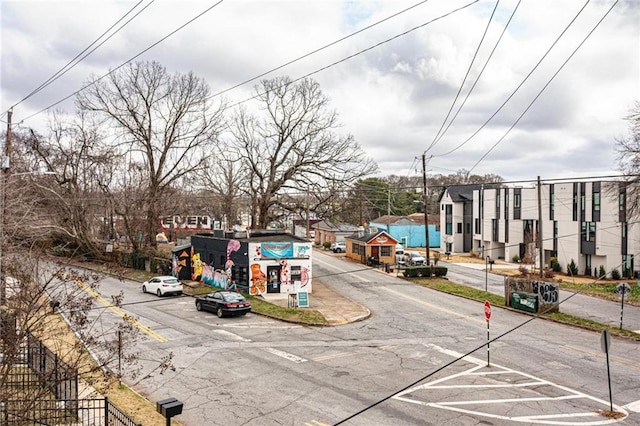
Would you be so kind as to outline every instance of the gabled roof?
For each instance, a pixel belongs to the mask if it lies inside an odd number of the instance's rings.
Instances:
[[[387,224],[402,225],[424,225],[425,222],[424,217],[424,213],[414,213],[407,216],[403,216],[385,215],[371,221],[372,224],[389,225]],[[429,224],[439,224],[439,214],[429,214]]]
[[[451,185],[445,189],[439,199],[440,202],[445,193],[448,193],[450,197],[453,202],[473,201],[473,190],[480,190],[484,186],[485,189],[489,189],[498,188],[502,185],[499,184],[470,184],[466,185]]]
[[[327,220],[322,220],[324,221],[319,222],[312,226],[313,228],[323,230],[337,232],[356,232],[358,229],[358,227],[354,225],[343,223],[337,223],[335,224]]]
[[[345,237],[345,239],[349,239],[357,241],[364,242],[367,244],[371,244],[375,240],[381,237],[385,238],[392,244],[397,244],[399,240],[397,240],[384,231],[381,231],[373,233],[368,233],[361,236]]]

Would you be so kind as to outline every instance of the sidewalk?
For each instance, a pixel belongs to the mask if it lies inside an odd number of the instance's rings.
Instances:
[[[309,296],[309,307],[320,312],[331,326],[346,324],[362,320],[368,318],[371,314],[369,309],[341,295],[326,285],[319,279],[313,280],[313,291]],[[264,296],[266,301],[284,307],[288,307],[288,295],[284,294],[268,294]]]

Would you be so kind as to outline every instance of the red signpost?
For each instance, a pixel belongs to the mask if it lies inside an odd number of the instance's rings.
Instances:
[[[487,323],[487,365],[489,368],[490,364],[490,324],[491,310],[491,306],[489,301],[485,301],[484,306],[484,310],[485,316]]]

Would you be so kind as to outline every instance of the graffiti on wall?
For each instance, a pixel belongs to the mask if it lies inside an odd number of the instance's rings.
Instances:
[[[525,279],[511,278],[507,278],[507,301],[509,301],[512,293],[520,292],[527,293],[538,298],[538,308],[540,312],[559,312],[559,285],[554,283]]]
[[[559,288],[557,284],[550,283],[546,282],[532,281],[532,292],[539,295],[540,302],[546,304],[557,304],[559,301]]]

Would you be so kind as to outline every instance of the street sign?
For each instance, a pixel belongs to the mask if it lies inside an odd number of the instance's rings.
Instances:
[[[486,320],[489,321],[491,316],[491,306],[489,301],[485,301],[484,306],[484,311]]]
[[[619,283],[616,288],[616,292],[623,296],[623,297],[630,293],[631,292],[631,288],[628,283],[624,282],[620,283]]]

